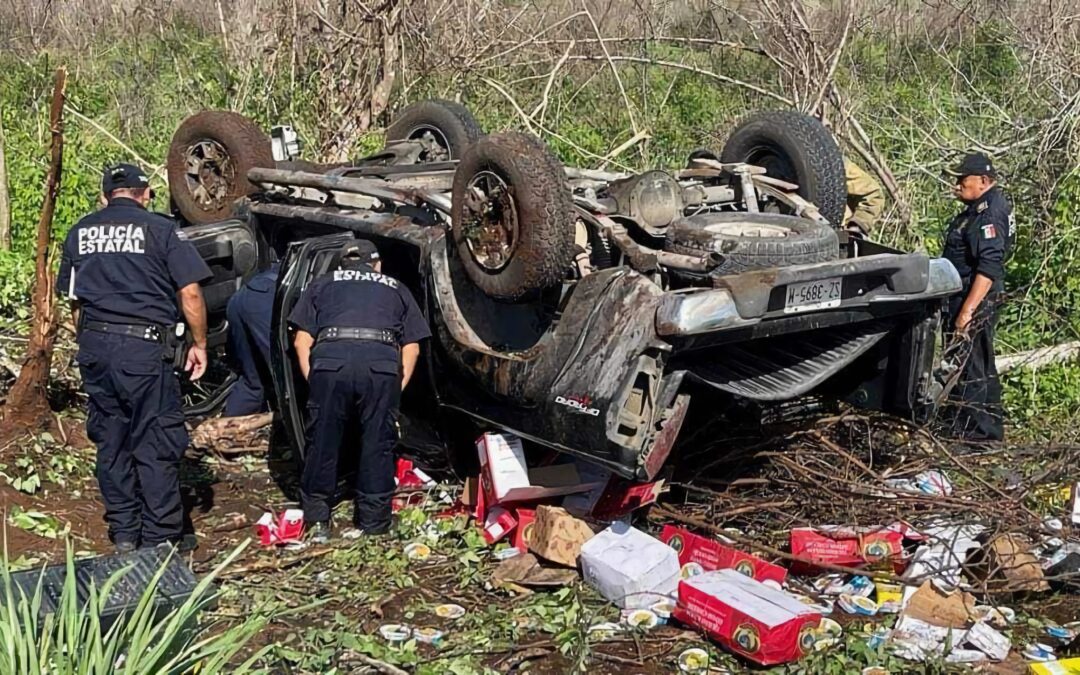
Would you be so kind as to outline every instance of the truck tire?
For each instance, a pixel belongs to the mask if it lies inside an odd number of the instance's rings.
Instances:
[[[269,137],[252,121],[237,113],[226,111],[205,111],[187,118],[175,132],[170,145],[167,161],[167,170],[172,202],[185,220],[193,224],[207,224],[227,219],[232,214],[235,201],[258,189],[246,179],[249,169],[259,167],[271,167],[275,166]]]
[[[790,215],[763,213],[724,212],[695,215],[676,221],[669,226],[664,249],[676,253],[686,254],[719,253],[723,261],[711,273],[717,275],[736,274],[747,271],[832,261],[839,257],[838,237],[832,228],[811,220]]]
[[[437,147],[421,155],[420,163],[446,161],[460,159],[465,150],[483,135],[480,125],[466,107],[456,102],[432,99],[411,104],[398,113],[387,130],[386,137],[387,142],[422,139],[427,133]]]
[[[462,157],[454,175],[451,212],[453,241],[470,281],[491,298],[507,302],[526,300],[563,279],[573,258],[575,217],[572,200],[560,167],[543,144],[526,133],[508,132],[480,138]]]
[[[799,195],[815,204],[823,217],[836,227],[843,223],[847,196],[843,156],[830,131],[816,118],[794,111],[769,111],[752,115],[740,123],[727,140],[721,154],[721,161],[727,163],[746,163],[764,167],[767,171],[766,175],[797,184]]]

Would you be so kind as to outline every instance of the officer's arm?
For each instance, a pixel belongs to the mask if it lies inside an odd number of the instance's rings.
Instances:
[[[180,289],[179,294],[183,314],[188,328],[191,332],[195,346],[204,349],[207,345],[207,319],[205,303],[199,283],[191,283]]]
[[[410,380],[415,368],[420,351],[419,343],[414,342],[403,345],[401,349],[402,369],[402,381],[401,386],[403,391]]]
[[[75,327],[76,333],[78,333],[81,307],[80,302],[76,300],[72,300],[70,303],[70,307],[72,316],[73,324]]]
[[[993,281],[990,277],[980,273],[976,273],[970,289],[963,303],[960,311],[956,319],[955,330],[962,332],[966,331],[980,305],[986,297],[992,287]]]
[[[297,329],[294,341],[294,346],[297,356],[299,365],[304,378],[308,379],[310,368],[310,353],[315,341],[314,337],[309,333],[303,330]]]

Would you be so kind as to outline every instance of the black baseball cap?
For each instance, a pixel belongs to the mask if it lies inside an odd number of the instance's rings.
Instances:
[[[380,258],[377,248],[371,241],[365,240],[357,240],[347,243],[342,246],[342,258],[358,259],[368,263],[373,263],[379,260]]]
[[[959,164],[954,166],[946,171],[951,175],[960,178],[968,176],[986,176],[992,178],[996,178],[997,174],[991,159],[985,153],[970,153],[965,156]]]
[[[150,187],[150,182],[146,173],[136,165],[125,163],[119,163],[105,169],[102,179],[102,191],[106,196],[119,189],[141,189]]]

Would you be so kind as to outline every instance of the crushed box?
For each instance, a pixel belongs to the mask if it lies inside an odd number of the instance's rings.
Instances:
[[[563,464],[539,467],[530,469],[527,465],[521,439],[510,434],[500,433],[485,433],[476,441],[481,468],[481,486],[486,507],[506,502],[529,501],[587,491],[593,488],[595,484],[583,483],[574,464]]]
[[[584,580],[606,599],[627,610],[648,607],[666,598],[674,597],[679,579],[679,567],[678,556],[672,548],[652,537],[624,523],[616,523],[594,537],[582,546],[580,559]]]
[[[791,596],[730,569],[723,569],[698,575],[681,581],[678,588],[678,603],[673,615],[678,620],[701,629],[724,647],[761,665],[772,665],[794,661],[813,650],[821,615]]]
[[[664,489],[664,480],[643,483],[633,482],[613,474],[610,470],[591,464],[582,462],[576,465],[582,482],[596,484],[590,491],[565,496],[562,504],[571,514],[600,521],[614,521],[637,509],[655,502]]]
[[[793,528],[790,533],[790,547],[792,555],[800,559],[792,564],[792,570],[801,573],[812,573],[817,570],[815,562],[850,567],[860,567],[869,565],[873,567],[887,567],[891,565],[898,574],[907,564],[903,547],[903,533],[893,528],[871,529],[864,530],[840,529],[825,531],[813,528]]]
[[[786,579],[787,569],[726,545],[720,542],[671,525],[665,525],[659,538],[677,552],[684,577],[700,572],[712,571],[720,569],[732,569],[761,582],[771,580],[782,585]]]
[[[523,553],[528,552],[528,544],[532,537],[532,532],[536,515],[535,509],[521,508],[515,508],[513,512],[517,525],[514,531],[513,542],[513,546]]]
[[[514,528],[516,524],[516,520],[510,511],[504,508],[497,506],[487,510],[482,527],[482,533],[485,540],[488,544],[494,544],[510,533]]]
[[[536,509],[533,525],[526,544],[531,551],[544,559],[571,567],[576,567],[579,555],[584,544],[594,537],[594,533],[587,523],[569,513],[561,507],[542,505]]]

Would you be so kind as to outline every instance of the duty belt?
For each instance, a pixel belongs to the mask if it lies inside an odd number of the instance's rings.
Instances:
[[[87,320],[83,324],[84,329],[102,333],[120,335],[139,338],[150,342],[163,343],[163,330],[160,326],[143,324],[125,324]]]
[[[329,327],[321,330],[317,337],[317,341],[352,340],[372,341],[392,346],[397,346],[398,342],[396,331],[384,329],[376,329],[345,327]]]

